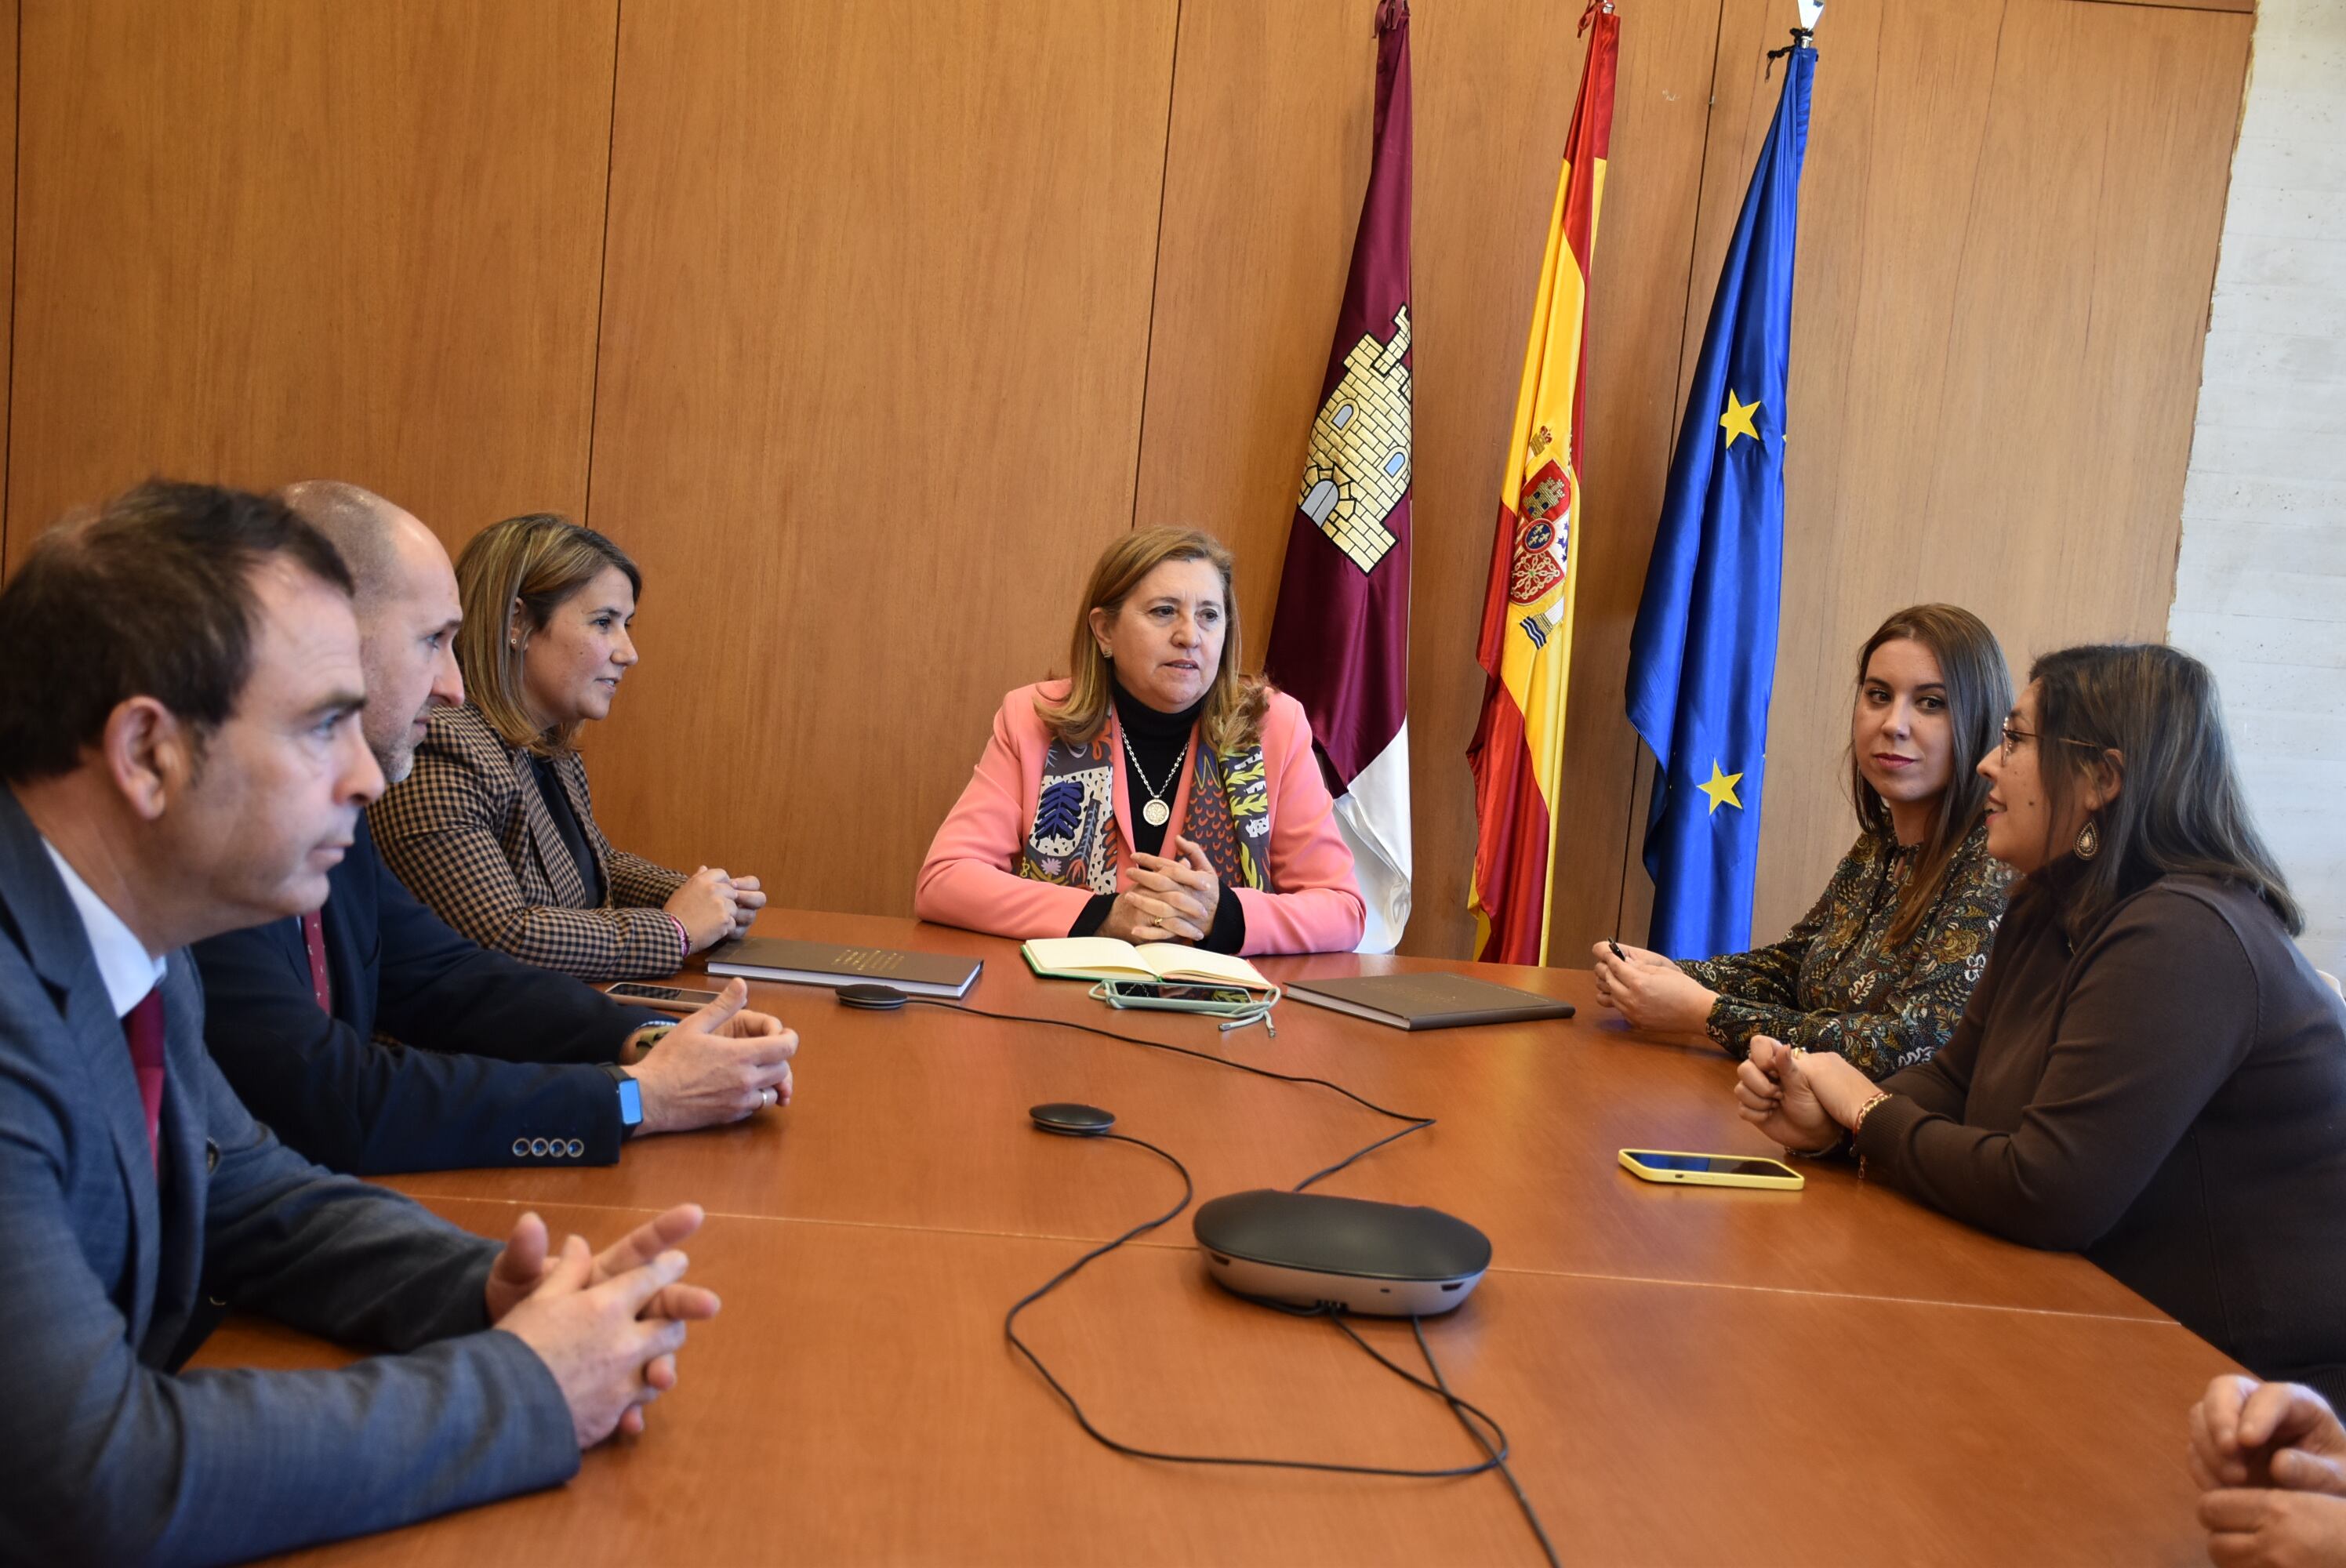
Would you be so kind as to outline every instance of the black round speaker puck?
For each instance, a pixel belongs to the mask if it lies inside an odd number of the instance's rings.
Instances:
[[[1037,1128],[1056,1133],[1082,1136],[1096,1135],[1108,1131],[1116,1122],[1113,1114],[1099,1107],[1076,1103],[1049,1103],[1030,1107],[1030,1116]]]

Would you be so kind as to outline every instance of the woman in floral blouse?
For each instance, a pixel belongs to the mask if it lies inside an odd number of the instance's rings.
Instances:
[[[1949,1037],[1984,967],[2004,906],[2009,871],[1986,854],[1984,807],[1987,786],[1972,766],[1997,742],[1997,726],[2013,701],[2009,672],[1995,637],[1974,615],[1949,605],[1922,605],[1892,614],[1862,647],[1851,724],[1851,787],[1862,831],[1816,904],[1781,942],[1746,952],[1677,962],[1647,949],[1594,947],[1600,999],[1642,1028],[1706,1032],[1730,1054],[1741,1058],[1757,1034],[1842,1056],[1874,1079],[1929,1059]]]

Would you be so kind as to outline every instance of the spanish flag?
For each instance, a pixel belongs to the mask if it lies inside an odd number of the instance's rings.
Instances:
[[[1479,960],[1529,964],[1545,962],[1577,556],[1575,531],[1579,524],[1586,307],[1613,113],[1618,26],[1610,0],[1597,0],[1582,24],[1594,26],[1566,144],[1533,316],[1504,475],[1478,648],[1487,682],[1480,719],[1468,753],[1475,781],[1478,834],[1470,898]]]

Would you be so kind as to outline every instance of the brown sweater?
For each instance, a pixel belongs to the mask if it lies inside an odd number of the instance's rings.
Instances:
[[[2082,1250],[2094,1262],[2261,1376],[2310,1382],[2336,1402],[2346,1398],[2346,1013],[2261,901],[2241,886],[2197,876],[2167,876],[2119,903],[2070,947],[2056,902],[2076,863],[2066,859],[2016,889],[1989,964],[1950,1043],[1933,1060],[1882,1081],[1893,1096],[1869,1114],[1856,1146],[1871,1170],[1947,1214],[2028,1246]]]

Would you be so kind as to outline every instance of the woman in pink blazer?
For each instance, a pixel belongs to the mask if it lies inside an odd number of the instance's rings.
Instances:
[[[1244,954],[1352,950],[1362,939],[1365,911],[1300,703],[1239,671],[1240,650],[1229,551],[1208,534],[1152,527],[1120,537],[1096,564],[1071,642],[1072,677],[1018,687],[1005,697],[973,778],[936,835],[918,877],[914,907],[920,918],[1016,938],[1102,935],[1138,942],[1170,941]]]

